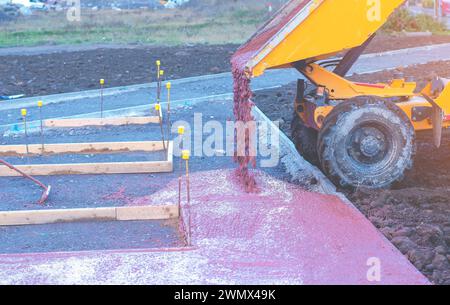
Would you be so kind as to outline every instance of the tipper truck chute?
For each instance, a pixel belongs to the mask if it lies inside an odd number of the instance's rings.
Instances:
[[[434,144],[440,146],[443,127],[450,127],[450,84],[448,80],[436,77],[421,92],[417,92],[416,83],[401,75],[385,83],[370,84],[349,81],[345,77],[380,28],[394,11],[403,4],[404,0],[290,0],[246,43],[238,49],[232,60],[234,68],[240,67],[248,78],[261,76],[266,69],[296,68],[304,77],[298,81],[297,95],[294,103],[294,117],[292,123],[292,136],[298,150],[308,161],[320,167],[335,182],[343,186],[376,188],[385,187],[402,178],[406,169],[412,167],[416,132],[433,129]]]

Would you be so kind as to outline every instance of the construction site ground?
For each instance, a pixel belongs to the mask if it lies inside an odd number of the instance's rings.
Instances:
[[[334,196],[308,192],[313,186],[291,182],[284,164],[273,168],[262,168],[254,171],[261,191],[255,195],[244,193],[234,174],[235,165],[230,157],[194,157],[192,161],[193,231],[194,249],[181,250],[183,235],[172,222],[150,222],[130,228],[133,223],[112,224],[110,230],[125,232],[133,230],[130,239],[135,240],[130,247],[141,249],[102,252],[96,250],[121,249],[111,240],[104,240],[91,250],[88,242],[76,243],[67,249],[63,242],[49,247],[50,227],[41,226],[41,243],[23,243],[22,252],[13,246],[13,240],[3,237],[0,261],[0,278],[2,283],[170,283],[251,283],[367,283],[367,259],[374,257],[380,259],[384,269],[382,283],[427,283],[426,279],[409,263],[408,258],[434,283],[445,283],[448,278],[448,254],[436,245],[430,252],[428,242],[442,243],[448,235],[448,206],[442,214],[426,212],[446,220],[437,224],[428,222],[431,216],[418,225],[417,219],[410,220],[423,231],[422,243],[415,239],[414,227],[399,222],[394,213],[399,206],[387,196],[382,203],[367,198],[379,197],[380,192],[358,197],[348,194],[360,209],[407,257],[403,256],[354,206]],[[169,174],[95,176],[58,176],[41,178],[55,187],[49,204],[54,207],[157,204],[176,201],[177,178],[181,170],[175,159],[175,173]],[[174,120],[193,121],[193,113],[203,113],[203,121],[214,120],[225,122],[232,119],[232,81],[229,73],[173,80]],[[270,72],[252,84],[256,94],[255,102],[271,120],[280,120],[282,129],[288,136],[287,123],[292,115],[292,101],[296,90],[289,84],[300,76],[294,70]],[[70,142],[158,140],[158,126],[128,126],[55,130],[46,130],[46,142]],[[356,65],[353,72],[364,73],[430,61],[436,58],[450,60],[449,44],[438,45],[367,56]],[[155,99],[155,83],[105,90],[105,115],[148,115]],[[20,108],[27,107],[32,135],[29,142],[38,143],[36,97],[0,102],[0,144],[24,143],[23,124],[20,120]],[[99,116],[99,92],[95,90],[62,95],[39,97],[44,100],[44,118]],[[7,209],[18,207],[30,208],[41,192],[20,178],[0,178],[3,198],[8,198]],[[53,227],[62,239],[79,224],[64,224]],[[411,217],[411,205],[415,210],[414,217],[421,217],[418,206],[405,201],[403,213]],[[22,230],[25,236],[28,229],[10,227],[1,229],[10,238]],[[95,250],[90,252],[32,254],[40,248],[45,252],[62,251]],[[413,257],[424,260],[426,253],[432,260],[422,268]],[[159,232],[152,242],[145,239],[150,230]],[[419,208],[424,211],[434,210],[431,205]],[[412,248],[405,253],[403,246]],[[424,190],[423,196],[431,195]]]
[[[184,233],[177,232],[176,225],[158,222],[144,223],[69,224],[49,225],[37,227],[5,227],[1,229],[0,283],[58,283],[209,284],[282,284],[349,283],[371,284],[367,275],[371,258],[380,259],[383,269],[381,284],[427,284],[427,280],[375,228],[363,215],[352,206],[333,195],[325,195],[305,191],[312,186],[292,182],[283,165],[254,170],[260,191],[254,194],[246,193],[235,175],[235,165],[230,157],[218,156],[209,158],[193,157],[190,164],[191,171],[192,233],[193,248],[180,244]],[[147,205],[177,202],[178,175],[182,172],[176,158],[175,172],[166,174],[99,176],[64,176],[42,177],[43,181],[54,186],[48,205],[54,208],[91,205]],[[54,131],[46,137],[49,142],[104,140],[157,140],[159,128],[155,125],[151,127],[104,128],[85,131]],[[213,119],[225,124],[232,114],[231,100],[202,102],[187,106],[181,104],[174,108],[173,120],[184,120],[193,123],[193,113],[202,113],[205,120]],[[33,187],[27,181],[16,178],[1,178],[2,196],[9,199],[10,203],[28,207],[40,192],[29,192]],[[23,142],[23,133],[13,137],[3,137],[9,143]],[[129,250],[124,248],[124,236],[130,236]],[[31,143],[39,143],[39,133],[30,137]],[[66,238],[76,237],[68,246]],[[185,205],[183,215],[189,215]],[[119,231],[118,239],[112,238]]]
[[[136,45],[92,45],[82,46],[52,46],[9,48],[0,49],[0,95],[26,94],[28,96],[34,96],[94,89],[97,88],[99,78],[106,78],[106,87],[112,87],[151,82],[156,72],[154,68],[154,62],[158,59],[163,60],[168,68],[166,78],[171,79],[230,71],[230,59],[238,45],[201,45],[170,47],[148,47]],[[373,53],[441,43],[450,43],[450,35],[414,36],[393,36],[381,35],[376,37],[365,53]]]

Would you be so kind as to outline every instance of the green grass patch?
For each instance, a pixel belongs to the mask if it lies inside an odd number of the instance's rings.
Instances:
[[[0,47],[26,46],[49,44],[112,43],[131,43],[176,45],[190,43],[206,43],[211,44],[240,43],[245,41],[267,17],[266,10],[247,7],[246,6],[227,10],[218,10],[211,14],[190,9],[180,9],[155,11],[146,9],[123,11],[106,10],[94,11],[88,10],[82,11],[80,22],[71,22],[66,19],[64,12],[41,13],[35,16],[21,17],[14,21],[0,24]]]
[[[383,27],[382,30],[386,32],[400,32],[404,31],[409,32],[423,32],[428,31],[434,33],[441,33],[447,31],[446,25],[442,22],[436,20],[431,16],[426,14],[412,15],[406,8],[402,8],[395,11],[388,21]]]

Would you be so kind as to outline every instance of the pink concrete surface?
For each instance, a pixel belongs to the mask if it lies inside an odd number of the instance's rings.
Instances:
[[[260,189],[257,194],[246,194],[236,181],[233,169],[196,173],[191,177],[192,189],[192,226],[194,249],[176,249],[144,250],[6,255],[0,255],[0,284],[375,284],[367,281],[368,259],[374,256],[381,261],[381,284],[428,284],[427,279],[393,246],[387,241],[359,211],[333,196],[310,193],[260,172],[255,175]],[[138,201],[143,204],[151,204],[177,201],[177,181],[173,181],[158,193]],[[185,207],[184,215],[189,211]]]

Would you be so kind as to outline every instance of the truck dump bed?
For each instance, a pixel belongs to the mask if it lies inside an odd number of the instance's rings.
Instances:
[[[264,25],[250,40],[238,49],[232,60],[234,64],[246,69],[254,77],[260,76],[266,69],[284,67],[300,60],[309,60],[313,61],[333,56],[341,51],[353,48],[361,45],[385,23],[394,10],[402,4],[405,0],[291,0],[280,9],[269,22]]]

